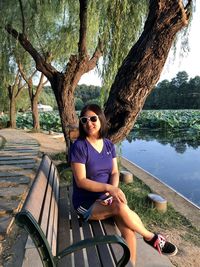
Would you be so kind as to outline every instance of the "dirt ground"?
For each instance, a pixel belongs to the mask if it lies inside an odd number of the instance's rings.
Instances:
[[[183,237],[185,234],[184,228],[178,231],[177,229],[171,230],[156,229],[156,231],[160,231],[161,232],[170,240],[174,242],[177,246],[179,251],[176,256],[172,257],[170,257],[170,259],[173,265],[177,267],[200,267],[200,247],[195,246],[195,245],[190,242],[183,239]],[[46,153],[50,155],[61,152],[64,152],[66,149],[64,139],[62,135],[38,133],[29,133],[32,137],[36,139],[40,144],[40,151]]]
[[[53,134],[37,133],[29,133],[30,136],[32,136],[32,138],[36,139],[40,145],[40,151],[45,153],[50,154],[48,155],[55,154],[60,152],[64,152],[66,151],[66,147],[64,139],[63,134],[57,134],[51,133]]]

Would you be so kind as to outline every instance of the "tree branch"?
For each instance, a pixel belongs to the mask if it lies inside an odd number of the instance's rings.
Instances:
[[[19,61],[18,63],[18,67],[21,75],[27,84],[28,86],[28,90],[30,99],[32,99],[33,95],[33,91],[32,88],[33,84],[32,79],[35,74],[37,71],[36,69],[29,78],[27,77],[24,71],[21,63]]]
[[[19,41],[22,46],[32,57],[35,61],[37,70],[43,73],[49,80],[53,79],[54,74],[57,73],[57,70],[50,64],[45,61],[45,60],[37,51],[32,45],[25,35],[21,33],[19,33],[9,25],[8,24],[5,28],[9,34],[11,34],[15,39]]]
[[[44,77],[45,77],[43,73],[41,73],[39,83],[37,86],[36,92],[35,93],[35,97],[38,97],[42,90],[45,83],[42,81],[44,81]]]
[[[182,19],[183,25],[186,25],[184,26],[188,25],[189,19],[187,12],[187,8],[186,11],[183,4],[183,2],[184,1],[180,0],[178,2],[182,15]],[[189,2],[188,3],[189,5]]]
[[[80,6],[80,11],[79,15],[80,23],[79,37],[78,50],[80,58],[81,58],[87,55],[86,43],[87,27],[87,0],[79,0]]]
[[[25,21],[23,9],[22,1],[20,0],[19,1],[20,7],[22,18],[22,33],[25,34]]]
[[[94,69],[97,64],[97,62],[102,55],[103,57],[103,44],[99,38],[99,41],[96,49],[92,57],[89,61],[88,63],[88,67],[87,72],[93,69]]]

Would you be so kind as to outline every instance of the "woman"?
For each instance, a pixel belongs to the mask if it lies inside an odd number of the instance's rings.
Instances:
[[[79,215],[85,220],[101,220],[106,218],[113,217],[123,237],[126,241],[129,247],[131,255],[131,261],[134,267],[136,259],[136,238],[135,233],[138,233],[143,236],[145,242],[155,248],[161,253],[170,255],[174,255],[178,252],[176,246],[166,240],[162,235],[153,233],[145,228],[138,215],[128,207],[126,198],[122,190],[118,188],[119,180],[119,176],[115,148],[111,141],[105,138],[107,131],[107,125],[105,116],[100,107],[94,104],[91,104],[84,107],[80,115],[79,128],[80,135],[71,148],[70,155],[71,165],[73,173],[73,205]],[[103,200],[108,196],[109,200]]]

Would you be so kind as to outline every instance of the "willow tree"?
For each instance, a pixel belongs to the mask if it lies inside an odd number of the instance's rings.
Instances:
[[[15,22],[6,26],[7,32],[14,37],[31,56],[35,60],[36,68],[44,74],[48,79],[54,92],[58,105],[64,135],[67,141],[69,126],[77,123],[74,104],[74,92],[82,75],[95,68],[100,57],[104,58],[104,74],[109,85],[110,70],[116,75],[109,91],[109,96],[105,106],[105,113],[110,126],[109,131],[109,136],[114,142],[118,142],[128,134],[144,104],[146,98],[150,93],[158,80],[176,35],[182,28],[188,24],[191,6],[192,1],[170,0],[130,1],[132,0],[95,1],[79,0],[79,8],[77,5],[78,1],[61,1],[69,4],[64,8],[65,20],[69,21],[73,17],[70,24],[63,25],[59,19],[57,23],[57,32],[63,35],[67,38],[68,29],[74,26],[79,19],[79,30],[74,42],[78,42],[76,53],[71,54],[68,60],[64,57],[65,63],[65,67],[61,72],[57,69],[60,62],[56,64],[49,63],[46,59],[45,54],[53,52],[46,49],[44,43],[42,47],[45,52],[43,54],[39,48],[33,46],[33,42],[28,37],[28,31],[25,24],[25,19],[23,19],[21,31],[15,27]],[[135,42],[135,38],[138,32],[136,29],[141,29],[142,20],[145,20],[144,28],[137,42]],[[92,54],[88,47],[88,42],[98,43]],[[51,37],[57,38],[57,45],[60,37],[56,32],[54,27],[54,31],[49,33]],[[92,23],[99,26],[97,32],[90,31]],[[146,17],[145,10],[141,4],[148,6]],[[136,19],[132,16],[132,12],[134,12]],[[77,10],[79,10],[79,17],[77,17]],[[143,14],[143,16],[137,16],[137,14]],[[72,5],[74,9],[69,9]],[[75,33],[71,30],[71,34]],[[48,29],[46,33],[48,36]]]
[[[0,64],[1,74],[2,78],[0,79],[1,83],[1,91],[7,90],[7,96],[5,100],[7,102],[5,105],[7,110],[9,110],[9,127],[16,128],[16,114],[18,107],[17,107],[20,100],[22,100],[21,96],[22,90],[25,96],[28,90],[32,109],[33,125],[34,130],[39,130],[39,120],[37,104],[38,104],[38,98],[43,86],[44,74],[41,74],[41,78],[37,86],[34,87],[32,80],[34,76],[37,71],[34,64],[32,59],[28,53],[24,50],[18,42],[14,42],[9,38],[8,34],[4,35],[0,27],[0,36],[1,40],[0,45],[1,57]],[[3,16],[1,16],[0,21],[1,24],[9,19],[13,19],[13,14],[8,12],[13,8],[13,4],[10,0],[5,2],[1,2],[0,6]],[[22,17],[20,12],[14,17],[16,21]],[[26,91],[23,89],[27,89]]]

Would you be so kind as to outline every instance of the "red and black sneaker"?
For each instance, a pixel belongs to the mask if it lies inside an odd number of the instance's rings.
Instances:
[[[153,238],[149,241],[148,241],[144,239],[145,242],[150,245],[156,249],[157,249],[160,254],[164,254],[166,255],[173,256],[177,254],[178,250],[176,246],[170,242],[165,239],[161,234],[155,234]]]

